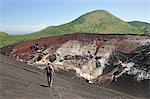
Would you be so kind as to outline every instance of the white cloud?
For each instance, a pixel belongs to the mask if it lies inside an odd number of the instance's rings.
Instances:
[[[7,32],[7,33],[16,35],[19,34],[26,34],[38,31],[45,28],[49,26],[49,25],[44,24],[32,25],[26,25],[28,24],[20,25],[12,25],[8,24],[10,25],[0,25],[0,31]]]

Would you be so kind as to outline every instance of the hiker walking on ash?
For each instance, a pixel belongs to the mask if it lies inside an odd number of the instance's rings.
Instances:
[[[46,73],[48,85],[50,87],[52,87],[53,80],[53,76],[54,70],[52,66],[52,64],[51,66],[49,62],[48,65],[45,69],[44,75]]]

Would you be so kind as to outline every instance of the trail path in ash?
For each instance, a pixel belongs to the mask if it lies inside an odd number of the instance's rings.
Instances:
[[[86,83],[83,79],[77,78],[73,78],[73,76],[74,76],[72,72],[63,72],[55,74],[54,80],[54,84],[52,88],[47,87],[46,77],[44,75],[43,77],[43,72],[37,68],[30,66],[27,65],[16,61],[0,54],[0,99],[138,99],[138,98],[123,93],[119,92],[109,89],[99,86]],[[143,99],[141,98],[139,98],[139,99]]]

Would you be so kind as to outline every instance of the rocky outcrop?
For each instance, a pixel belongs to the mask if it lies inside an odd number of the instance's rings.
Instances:
[[[53,66],[55,70],[72,70],[76,71],[77,76],[85,78],[89,83],[104,84],[108,84],[112,82],[113,81],[115,81],[124,74],[133,75],[137,80],[138,81],[145,79],[150,79],[150,37],[146,36],[134,35],[108,35],[88,34],[74,34],[70,35],[58,36],[44,38],[36,40],[30,41],[25,42],[18,45],[14,48],[13,49],[10,56],[20,61],[25,62],[30,65],[46,65],[49,63]],[[40,68],[44,68],[44,66],[42,67],[38,67]]]

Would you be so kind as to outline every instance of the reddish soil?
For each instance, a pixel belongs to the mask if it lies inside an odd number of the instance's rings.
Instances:
[[[71,40],[88,41],[93,41],[95,40],[97,45],[97,49],[98,49],[106,43],[113,40],[116,41],[117,41],[117,46],[118,46],[116,50],[126,53],[128,53],[132,51],[138,47],[139,47],[138,44],[132,44],[132,41],[130,40],[142,40],[149,37],[144,36],[128,35],[114,35],[92,34],[84,34],[76,33],[78,34],[74,34],[59,36],[55,36],[43,38],[30,41],[27,41],[23,43],[19,44],[15,47],[11,53],[11,56],[15,58],[15,57],[19,55],[19,57],[25,61],[29,60],[34,52],[36,51],[36,49],[31,47],[37,45],[39,49],[40,48],[44,46],[48,47],[52,52],[58,49],[61,45],[67,41]],[[128,41],[131,43],[125,42],[123,41]]]

